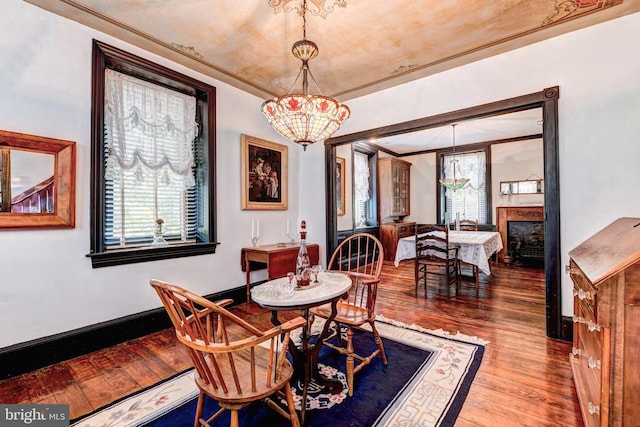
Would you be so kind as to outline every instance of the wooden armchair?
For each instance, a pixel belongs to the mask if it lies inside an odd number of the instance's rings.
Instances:
[[[427,292],[427,282],[429,277],[435,276],[438,280],[438,285],[444,276],[448,297],[452,297],[451,287],[455,284],[455,292],[457,293],[459,278],[459,270],[458,247],[449,244],[449,228],[435,225],[424,225],[422,226],[416,226],[415,241],[416,248],[415,267],[415,284],[417,292],[420,282],[423,282],[425,293],[425,297]]]
[[[360,233],[351,236],[346,239],[336,248],[329,262],[327,269],[346,273],[351,277],[353,284],[349,292],[348,298],[338,302],[337,309],[337,314],[334,320],[336,327],[335,332],[326,339],[324,344],[346,356],[348,395],[352,397],[354,390],[354,374],[358,372],[379,354],[386,366],[387,360],[382,341],[375,326],[375,306],[380,274],[383,264],[384,256],[382,244],[375,236],[364,233]],[[353,328],[360,327],[366,323],[369,324],[377,349],[368,355],[362,355],[355,353],[353,343]],[[310,309],[312,314],[327,319],[331,313],[330,305],[325,305]],[[347,329],[347,343],[343,342],[341,334],[341,325],[345,325]],[[335,336],[339,337],[337,345],[326,342]]]
[[[233,302],[228,299],[214,303],[178,286],[152,279],[149,284],[156,290],[175,328],[178,340],[186,346],[195,368],[195,381],[200,392],[193,426],[207,426],[225,410],[231,410],[231,427],[238,426],[238,411],[251,402],[266,399],[268,405],[289,420],[293,426],[300,426],[289,382],[293,372],[292,366],[286,357],[290,331],[303,325],[305,321],[301,316],[264,332],[223,308]],[[221,409],[207,419],[203,418],[204,401],[205,395],[217,401]],[[287,412],[268,397],[276,394],[282,396],[287,402]]]

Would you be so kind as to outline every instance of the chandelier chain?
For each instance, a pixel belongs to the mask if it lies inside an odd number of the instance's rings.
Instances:
[[[307,0],[303,0],[302,5],[302,9],[303,29],[303,39],[306,40],[306,16],[307,4]]]

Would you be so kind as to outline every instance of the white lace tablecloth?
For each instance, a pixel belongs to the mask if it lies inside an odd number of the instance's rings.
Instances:
[[[501,238],[499,232],[467,231],[451,231],[449,234],[449,243],[459,247],[458,254],[458,258],[464,262],[475,265],[484,273],[488,275],[491,273],[488,259],[495,253],[501,250],[503,247]],[[400,260],[415,258],[415,236],[409,236],[399,240],[398,242],[394,264],[398,267]],[[435,233],[444,236],[444,232],[433,232]]]

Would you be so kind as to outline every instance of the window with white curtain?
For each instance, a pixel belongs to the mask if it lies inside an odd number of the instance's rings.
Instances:
[[[94,135],[92,155],[92,238],[90,255],[94,267],[202,254],[215,252],[214,174],[215,88],[98,42],[94,42],[94,84],[93,107],[100,114],[94,115]]]
[[[354,218],[356,227],[363,227],[367,226],[367,219],[368,215],[367,208],[370,197],[370,179],[369,156],[363,152],[354,151]]]
[[[477,221],[482,224],[487,222],[488,218],[487,199],[487,166],[486,151],[455,153],[458,168],[456,172],[456,178],[468,178],[469,182],[461,189],[455,191],[442,189],[445,203],[441,204],[441,217],[444,222],[448,216],[453,222],[458,214],[461,219],[468,219]],[[451,154],[441,155],[442,164],[441,173],[441,178],[453,178],[453,166],[451,162],[455,157]]]
[[[193,150],[197,127],[195,98],[107,68],[105,76],[105,184],[107,191],[107,220],[105,224],[105,243],[108,248],[150,243],[162,232],[162,243],[185,242],[192,238],[195,230],[194,177],[195,166]]]

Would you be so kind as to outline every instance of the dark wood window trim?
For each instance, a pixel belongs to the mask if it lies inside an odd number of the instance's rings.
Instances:
[[[486,164],[485,178],[486,182],[486,214],[486,224],[492,224],[492,213],[493,209],[492,204],[491,158],[491,143],[471,144],[466,149],[458,147],[455,154],[461,154],[477,152],[484,152]],[[440,223],[446,222],[442,215],[442,205],[444,202],[444,193],[441,185],[436,185],[437,209],[435,218],[439,218]],[[436,150],[436,156],[439,167],[436,170],[436,183],[442,176],[442,169],[443,159],[445,155],[451,155],[454,151],[450,148],[445,149]]]
[[[92,72],[92,86],[91,199],[90,203],[91,245],[89,255],[93,268],[214,253],[217,245],[216,238],[215,155],[216,151],[215,88],[202,82],[101,42],[93,40]],[[167,247],[114,250],[106,250],[104,242],[105,192],[104,175],[105,169],[103,156],[104,150],[103,130],[104,126],[104,78],[105,68],[112,68],[119,71],[175,90],[194,95],[202,112],[200,134],[204,141],[208,163],[205,192],[208,200],[206,211],[205,231],[198,236],[198,241],[191,244],[172,245]]]

